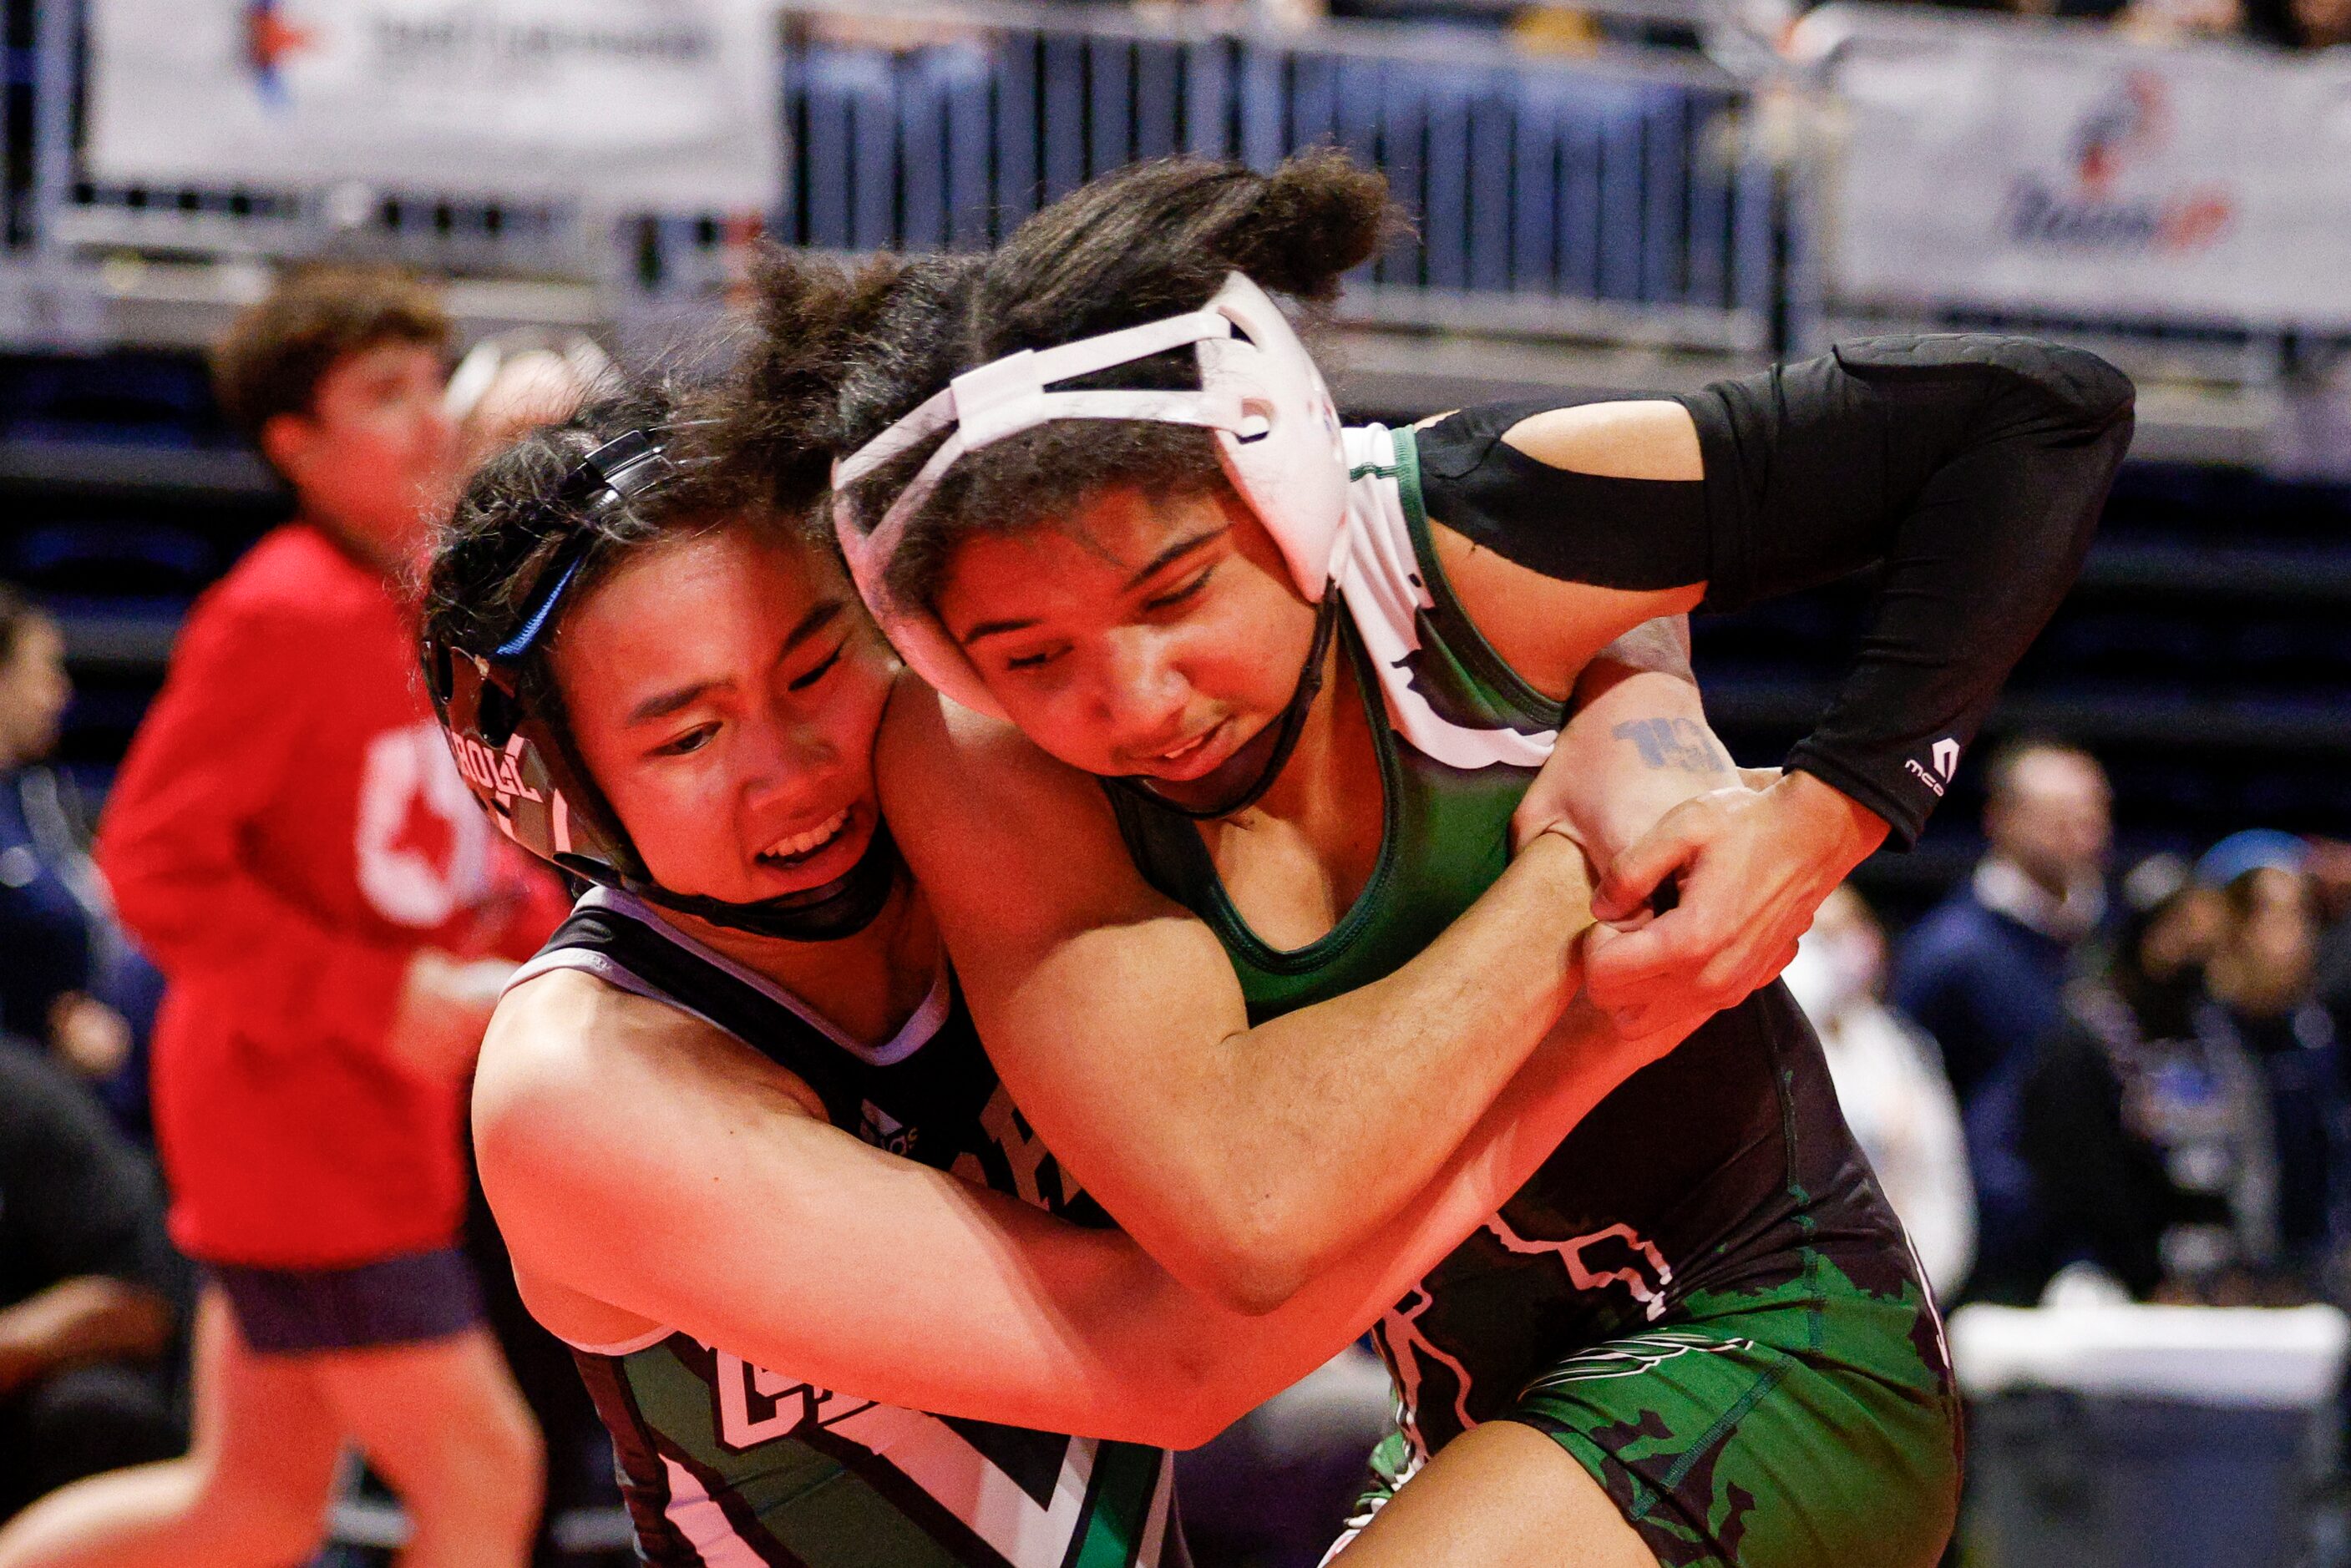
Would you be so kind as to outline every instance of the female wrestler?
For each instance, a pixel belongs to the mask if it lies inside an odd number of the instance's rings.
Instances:
[[[659,400],[640,395],[531,438],[477,473],[432,566],[426,669],[463,772],[495,819],[524,846],[600,882],[502,1002],[483,1050],[475,1106],[479,1165],[533,1312],[569,1344],[616,1442],[643,1553],[650,1562],[1033,1565],[1180,1563],[1164,1446],[1198,1442],[1343,1346],[1522,1180],[1575,1118],[1656,1052],[1620,1045],[1590,1010],[1569,1015],[1409,1212],[1277,1314],[1251,1319],[1190,1293],[1115,1230],[1060,1168],[996,1082],[946,971],[923,895],[904,877],[872,795],[869,753],[897,668],[830,553],[741,496]],[[1539,964],[1538,999],[1481,1009],[1542,1035],[1571,993],[1584,888],[1574,846],[1548,836],[1422,978],[1430,995]],[[1417,1027],[1411,992],[1391,986],[1400,1004],[1389,1032]]]
[[[816,263],[778,259],[769,281],[771,402],[782,425],[832,443],[837,525],[861,588],[911,664],[959,703],[899,701],[878,753],[883,796],[1004,1079],[1065,1165],[1176,1276],[1260,1308],[1317,1273],[1425,1176],[1425,1126],[1480,1088],[1454,1044],[1236,1061],[1233,1044],[1395,973],[1502,870],[1509,822],[1567,774],[1551,742],[1590,654],[1644,618],[1791,589],[1883,559],[1887,581],[1854,678],[1782,781],[1759,796],[1701,795],[1615,859],[1604,890],[1615,914],[1677,871],[1686,907],[1617,941],[1627,978],[1690,981],[1676,946],[1697,938],[1698,996],[1734,1000],[1890,823],[1913,835],[2008,669],[2069,581],[2128,434],[2128,383],[2094,358],[2011,339],[1886,339],[1669,402],[1471,410],[1416,431],[1340,431],[1311,364],[1259,286],[1321,297],[1371,251],[1386,211],[1380,182],[1328,155],[1262,175],[1180,161],[1115,175],[1045,212],[952,286],[844,284]],[[1725,1012],[1587,1117],[1535,1179],[1383,1321],[1404,1428],[1379,1464],[1388,1486],[1426,1467],[1352,1549],[1351,1563],[1931,1563],[1948,1538],[1957,1481],[1955,1412],[1932,1304],[1835,1109],[1815,1041],[1776,986]],[[1631,715],[1611,732],[1665,772],[1683,760],[1687,714]]]

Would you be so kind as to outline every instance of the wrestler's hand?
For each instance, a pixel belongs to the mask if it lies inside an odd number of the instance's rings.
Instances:
[[[1812,774],[1788,773],[1762,791],[1727,787],[1687,800],[1667,814],[1645,837],[1603,867],[1592,907],[1595,917],[1619,929],[1594,932],[1588,950],[1587,992],[1628,1037],[1646,1036],[1736,1004],[1782,972],[1823,899],[1886,837],[1886,822]],[[1677,884],[1665,913],[1649,918],[1653,894],[1666,882]]]

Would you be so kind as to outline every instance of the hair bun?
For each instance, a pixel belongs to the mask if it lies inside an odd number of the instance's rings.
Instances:
[[[1293,157],[1265,179],[1252,215],[1223,235],[1225,259],[1267,289],[1320,302],[1334,296],[1341,275],[1373,256],[1405,227],[1383,173],[1360,166],[1336,149],[1320,149]]]

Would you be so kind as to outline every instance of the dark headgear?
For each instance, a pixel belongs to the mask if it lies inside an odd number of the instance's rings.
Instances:
[[[580,521],[539,574],[546,587],[512,636],[494,649],[477,651],[428,640],[423,651],[429,686],[458,772],[498,827],[521,848],[577,877],[625,890],[668,909],[762,935],[815,941],[854,934],[878,915],[895,880],[899,858],[883,826],[857,865],[831,884],[778,898],[744,904],[671,892],[655,883],[623,826],[579,758],[563,726],[527,700],[524,678],[599,535],[598,520],[633,503],[679,472],[656,434],[635,429],[610,440],[579,460],[557,493],[561,504],[580,508]]]

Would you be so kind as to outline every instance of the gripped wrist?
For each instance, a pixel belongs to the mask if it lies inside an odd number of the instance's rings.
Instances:
[[[1535,858],[1548,871],[1558,875],[1581,874],[1588,862],[1587,853],[1576,824],[1571,819],[1562,817],[1547,823],[1528,838],[1518,853],[1518,858]]]
[[[1562,820],[1545,825],[1524,842],[1512,857],[1512,866],[1526,865],[1530,873],[1540,877],[1547,897],[1586,901],[1592,897],[1595,877],[1593,860],[1572,823]]]
[[[1824,856],[1837,863],[1840,877],[1878,848],[1890,830],[1885,818],[1813,774],[1792,768],[1767,793],[1776,796],[1805,824],[1807,832]]]

